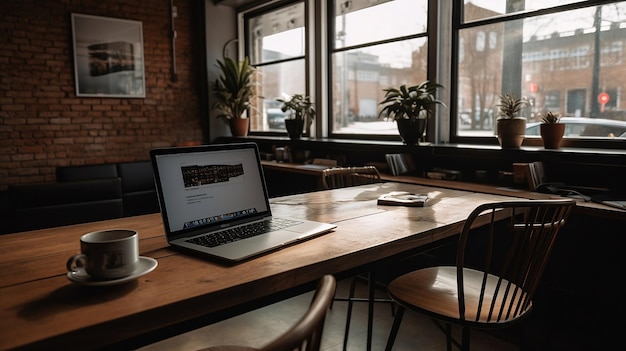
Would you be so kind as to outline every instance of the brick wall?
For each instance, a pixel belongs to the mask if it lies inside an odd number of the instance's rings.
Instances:
[[[188,141],[203,140],[206,121],[205,107],[198,101],[198,87],[203,87],[203,71],[193,67],[202,67],[202,46],[197,34],[203,31],[197,17],[199,11],[191,0],[174,0],[178,10],[175,26],[177,31],[176,50],[177,82],[172,81],[170,2],[166,0],[127,1],[123,0],[4,0],[0,2],[0,190],[5,190],[8,184],[55,181],[56,166],[147,160],[149,148],[174,145]],[[141,21],[143,30],[146,98],[100,98],[76,96],[74,74],[71,19],[71,13],[76,13]]]

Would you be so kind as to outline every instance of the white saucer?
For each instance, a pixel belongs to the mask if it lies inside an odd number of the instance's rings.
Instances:
[[[79,285],[94,286],[105,286],[121,284],[134,280],[152,271],[157,267],[158,263],[155,259],[148,257],[140,256],[137,269],[133,274],[122,278],[109,280],[97,280],[88,275],[85,271],[67,272],[67,278],[71,281]]]

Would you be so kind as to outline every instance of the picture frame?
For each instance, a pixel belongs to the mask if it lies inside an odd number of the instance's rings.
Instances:
[[[130,98],[145,98],[145,84],[142,22],[130,20],[71,13],[75,79],[76,93],[77,97],[107,97]]]

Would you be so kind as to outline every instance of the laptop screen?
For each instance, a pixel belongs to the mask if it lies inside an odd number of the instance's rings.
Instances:
[[[256,145],[251,143],[239,144],[213,145],[186,148],[156,149],[151,151],[157,188],[165,227],[168,235],[175,236],[198,233],[214,228],[220,228],[238,222],[270,215],[270,209],[261,166]]]

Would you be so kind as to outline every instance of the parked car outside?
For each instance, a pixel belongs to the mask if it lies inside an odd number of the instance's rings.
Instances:
[[[267,111],[267,117],[268,125],[270,129],[285,129],[285,118],[287,115],[287,113],[282,111],[280,108],[269,108]]]
[[[560,122],[566,124],[565,128],[564,137],[589,137],[612,138],[626,138],[626,121],[613,120],[607,119],[580,117],[561,117]],[[532,122],[527,124],[526,131],[526,136],[540,136],[540,122]]]

